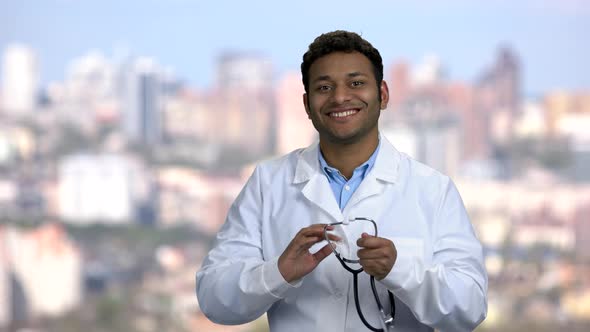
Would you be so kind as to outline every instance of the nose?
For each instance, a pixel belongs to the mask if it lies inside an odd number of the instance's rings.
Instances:
[[[332,98],[335,104],[343,104],[350,101],[351,97],[349,89],[344,85],[339,85],[334,88]]]

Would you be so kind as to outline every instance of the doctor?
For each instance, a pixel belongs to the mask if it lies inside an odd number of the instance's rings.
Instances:
[[[487,309],[487,276],[484,268],[482,248],[475,235],[458,192],[449,178],[399,152],[378,132],[378,118],[388,104],[389,92],[383,77],[382,59],[377,49],[357,34],[344,31],[334,31],[317,37],[304,55],[301,69],[305,91],[303,102],[308,116],[319,134],[319,142],[276,159],[259,164],[232,206],[212,248],[197,275],[196,288],[201,310],[211,321],[222,324],[241,324],[249,322],[267,313],[271,331],[367,331],[356,310],[353,292],[353,275],[342,268],[323,236],[324,225],[359,217],[375,220],[379,237],[363,234],[358,240],[360,264],[365,270],[359,276],[359,303],[368,322],[378,327],[380,318],[368,278],[374,276],[380,301],[389,309],[387,290],[395,296],[395,331],[471,331],[485,318]]]

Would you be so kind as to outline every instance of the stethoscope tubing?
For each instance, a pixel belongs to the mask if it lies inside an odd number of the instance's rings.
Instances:
[[[353,284],[355,305],[360,319],[369,330],[376,332],[387,332],[383,329],[375,328],[366,320],[361,310],[358,291],[358,275],[365,270],[361,267],[358,269],[354,269],[348,266],[346,262],[356,263],[355,261],[351,261],[341,257],[339,253],[335,251],[331,245],[331,247],[337,259],[345,269],[353,274]],[[370,276],[370,282],[372,291],[377,305],[380,312],[384,315],[384,309],[378,296],[376,288],[374,276]],[[388,290],[388,295],[391,305],[391,319],[395,318],[395,300],[392,292]],[[327,227],[337,225],[344,224],[341,222],[326,225],[324,228],[324,236],[328,242],[327,231]],[[377,235],[376,223],[372,220],[367,218],[355,218],[355,220],[364,220],[372,222],[375,227],[375,235]]]

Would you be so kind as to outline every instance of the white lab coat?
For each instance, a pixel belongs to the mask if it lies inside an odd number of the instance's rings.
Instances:
[[[475,235],[458,192],[449,178],[397,151],[384,137],[374,166],[341,212],[327,180],[319,165],[317,143],[305,149],[297,150],[281,158],[260,163],[230,209],[225,223],[219,232],[215,244],[197,274],[197,294],[201,310],[212,321],[223,324],[239,324],[249,322],[267,312],[271,331],[366,331],[355,309],[351,274],[344,269],[333,255],[328,256],[316,269],[293,285],[286,282],[278,271],[277,260],[294,236],[301,228],[317,223],[328,223],[342,221],[350,217],[366,217],[376,220],[379,236],[392,239],[398,251],[397,261],[388,276],[376,283],[383,305],[389,310],[386,287],[394,293],[396,304],[395,331],[471,331],[485,318],[487,310],[487,276],[484,268],[482,247]],[[379,316],[367,274],[362,272],[359,277],[360,303],[366,318],[374,327],[379,327]],[[312,247],[312,252],[326,243]]]

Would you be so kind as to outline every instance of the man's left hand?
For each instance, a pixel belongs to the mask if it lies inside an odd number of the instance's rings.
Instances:
[[[366,273],[373,276],[379,281],[389,274],[395,263],[397,256],[397,251],[392,241],[388,239],[369,235],[367,233],[363,233],[357,241],[357,245],[362,248],[358,252],[357,254],[360,260],[360,264]]]

